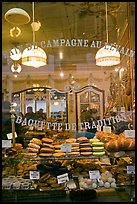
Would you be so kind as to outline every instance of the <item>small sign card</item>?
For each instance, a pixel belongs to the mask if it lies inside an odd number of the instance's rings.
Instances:
[[[135,166],[129,165],[131,166],[127,166],[127,174],[135,174]]]
[[[64,152],[71,152],[72,144],[61,144],[61,151]]]
[[[2,140],[2,148],[11,148],[11,140]]]
[[[90,179],[99,179],[101,177],[100,174],[99,170],[92,170],[94,171],[89,171],[89,175]]]
[[[111,127],[109,126],[103,126],[103,132],[107,133],[111,133]]]
[[[38,171],[30,171],[30,179],[34,180],[38,180],[40,177],[40,172]]]
[[[131,137],[135,137],[135,130],[125,130],[125,137],[127,138]]]
[[[58,184],[65,183],[67,181],[69,181],[68,174],[69,173],[67,173],[57,176]]]
[[[7,136],[8,139],[12,139],[12,133],[8,133]],[[17,133],[15,131],[15,138],[17,138]]]

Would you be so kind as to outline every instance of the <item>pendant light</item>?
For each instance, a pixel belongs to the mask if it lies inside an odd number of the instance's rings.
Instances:
[[[36,22],[34,22],[34,2],[32,2],[33,18],[33,23],[30,25],[32,25],[33,35],[33,45],[31,47],[27,48],[23,51],[22,58],[22,64],[27,66],[31,66],[37,68],[41,67],[42,66],[47,65],[47,56],[44,50],[37,46],[35,42],[35,31],[36,31],[34,26]]]
[[[119,51],[116,50],[116,48],[109,45],[108,44],[108,23],[107,8],[107,2],[105,2],[106,12],[106,27],[107,41],[106,45],[100,49],[98,51],[96,54],[96,65],[99,66],[111,66],[118,65],[120,62],[120,55]]]

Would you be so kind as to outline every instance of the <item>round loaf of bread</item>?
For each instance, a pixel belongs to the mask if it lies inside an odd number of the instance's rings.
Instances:
[[[89,152],[93,149],[90,147],[84,147],[79,149],[81,150],[79,151],[84,152]]]
[[[93,151],[97,152],[104,151],[104,147],[93,147]]]
[[[43,142],[42,146],[44,147],[48,147],[54,149],[54,146],[51,144],[45,143]]]
[[[88,156],[92,155],[92,152],[81,152],[80,155],[84,156]]]
[[[42,141],[40,139],[34,138],[29,142],[34,143],[40,146],[41,144],[42,146]]]
[[[60,149],[61,147],[61,145],[59,144],[54,144],[54,148],[56,149]]]
[[[40,146],[36,144],[32,143],[29,143],[28,146],[32,148],[39,149],[40,149]]]
[[[52,148],[48,148],[44,147],[46,148],[41,148],[40,151],[40,153],[49,152],[53,152],[53,149]]]
[[[27,152],[29,153],[25,153],[24,156],[28,158],[36,158],[37,157],[37,153],[33,153]]]
[[[73,143],[71,143],[72,145],[72,147],[79,147],[80,144],[77,142]]]
[[[49,144],[53,142],[54,141],[50,138],[42,138],[42,143],[49,143]]]
[[[82,136],[78,138],[77,137],[77,142],[81,143],[84,142],[89,142],[89,139],[86,137]]]
[[[76,151],[78,152],[68,152],[67,155],[70,156],[79,156],[80,154],[80,152]]]
[[[102,152],[93,152],[93,155],[96,156],[100,156],[105,155],[105,151],[100,151]]]
[[[68,138],[70,139],[66,139],[66,143],[75,143],[76,141],[76,139],[74,138]]]
[[[102,142],[94,142],[93,141],[92,146],[104,146],[104,143]]]
[[[110,141],[105,144],[105,148],[106,150],[111,152],[115,152],[119,151],[121,146],[119,145],[121,145],[119,141],[115,139],[114,139]]]
[[[39,151],[39,149],[28,147],[25,149],[29,152],[38,153]]]
[[[42,157],[52,157],[54,155],[51,153],[40,153],[39,156]]]
[[[67,155],[63,152],[56,152],[58,153],[53,153],[53,156],[56,157],[64,156]]]
[[[87,147],[85,146],[90,147],[91,147],[91,144],[89,143],[80,143],[80,148],[83,147]]]
[[[125,142],[124,150],[135,150],[135,139],[131,138],[127,138],[126,137]]]

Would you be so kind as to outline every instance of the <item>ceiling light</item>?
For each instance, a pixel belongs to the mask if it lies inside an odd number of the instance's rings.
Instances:
[[[11,67],[11,71],[14,73],[20,73],[21,71],[21,65],[19,64],[13,64]]]
[[[63,71],[62,73],[61,71],[60,76],[63,77],[64,75]]]
[[[110,47],[112,46],[108,45],[108,26],[107,11],[107,2],[105,2],[106,8],[106,25],[107,41],[107,45],[100,49],[98,51],[96,54],[96,65],[99,66],[111,66],[118,65],[120,62],[120,55],[119,51],[117,51],[115,47]]]
[[[41,66],[43,66],[47,64],[47,56],[45,52],[40,48],[32,45],[32,48],[30,49],[26,48],[23,52],[22,57],[22,64],[27,66],[31,66],[37,68]]]
[[[20,8],[13,8],[9,10],[5,13],[5,18],[7,22],[17,25],[21,25],[26,24],[30,21],[30,17],[26,11]]]
[[[63,54],[64,53],[60,52],[60,59],[63,59]]]
[[[124,68],[119,69],[122,71],[124,71]]]
[[[54,103],[55,106],[59,105],[59,103],[60,102],[56,101]]]
[[[115,68],[115,71],[118,72],[120,70],[117,68]]]
[[[15,61],[18,61],[21,57],[21,53],[19,49],[15,48],[13,48],[12,50],[11,48],[10,54],[10,58]]]
[[[36,46],[32,45],[31,49],[29,48],[30,49],[26,48],[23,52],[22,57],[22,64],[27,66],[31,66],[37,68],[38,68],[47,64],[47,56],[44,50]],[[32,26],[33,34],[33,44],[35,44],[35,27]],[[32,2],[33,18],[33,24],[34,22],[34,2]]]

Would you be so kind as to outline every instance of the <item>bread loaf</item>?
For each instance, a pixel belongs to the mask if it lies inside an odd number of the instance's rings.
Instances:
[[[34,138],[29,142],[36,144],[40,146],[41,144],[42,146],[42,141],[40,139]]]
[[[43,142],[48,143],[49,143],[49,144],[53,142],[53,140],[49,138],[42,138],[42,143],[45,143]]]
[[[44,147],[48,147],[54,149],[54,146],[51,144],[45,143],[45,142],[41,145]]]
[[[40,146],[36,144],[32,143],[29,143],[28,146],[32,148],[39,149],[40,149]]]
[[[29,152],[31,152],[38,153],[39,151],[39,149],[28,147],[25,149]]]
[[[40,153],[49,152],[53,152],[53,149],[51,148],[41,148],[40,151]]]

